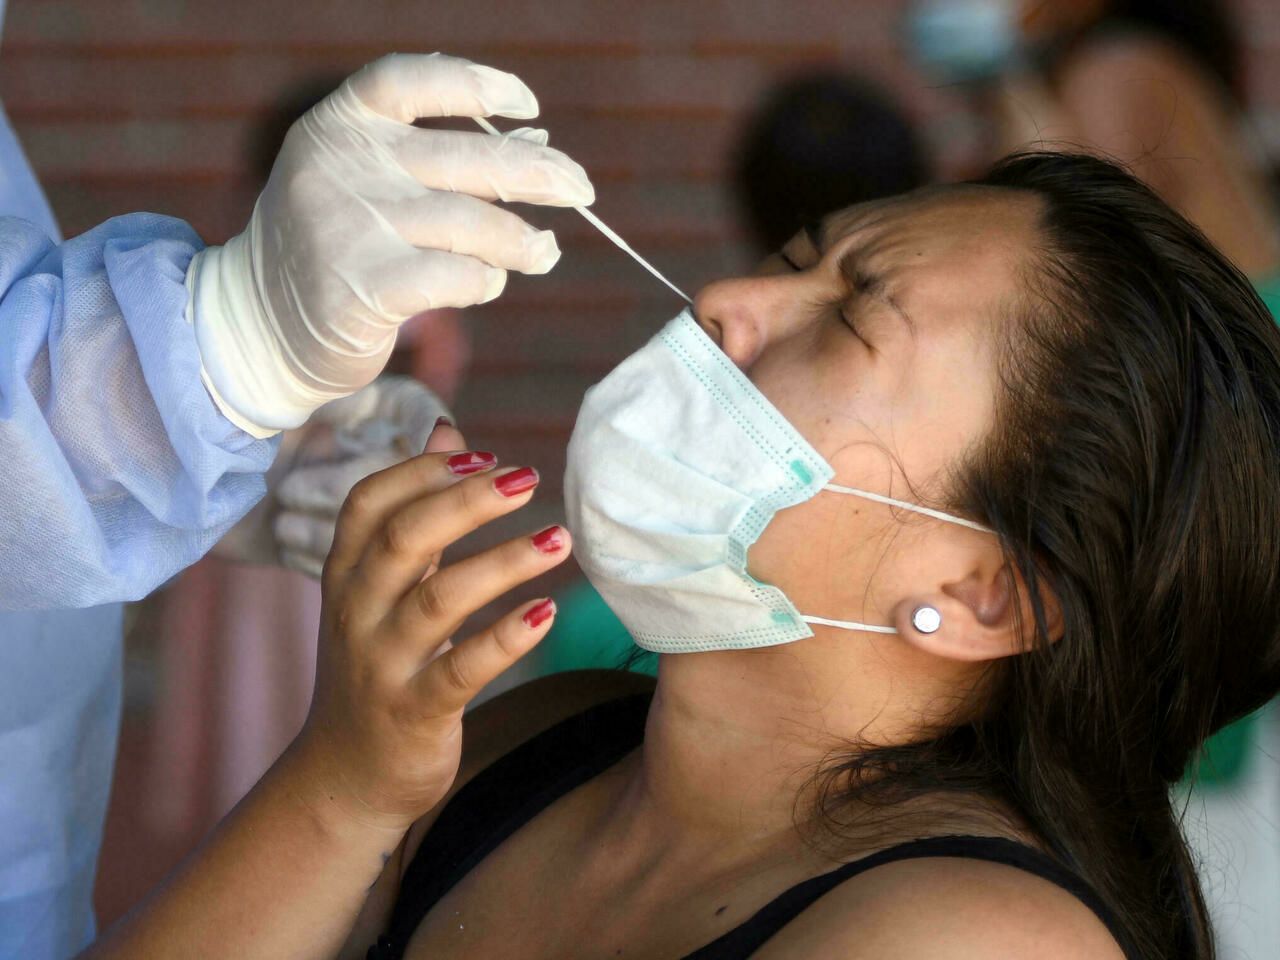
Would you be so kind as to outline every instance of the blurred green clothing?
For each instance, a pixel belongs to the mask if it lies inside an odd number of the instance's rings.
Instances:
[[[1261,709],[1225,727],[1206,742],[1199,758],[1187,778],[1200,786],[1215,788],[1226,787],[1239,780],[1256,738],[1256,725]],[[1274,317],[1280,320],[1280,273],[1269,278],[1253,281],[1256,290]]]
[[[557,615],[553,628],[540,645],[542,672],[551,673],[582,669],[626,668],[635,672],[656,676],[657,655],[649,653],[636,646],[626,629],[595,589],[584,579],[556,595]]]

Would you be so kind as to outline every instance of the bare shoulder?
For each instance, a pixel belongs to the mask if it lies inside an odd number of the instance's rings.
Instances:
[[[893,862],[854,877],[820,899],[752,956],[757,960],[840,957],[849,960],[901,960],[924,957],[947,960],[1011,960],[1033,956],[1040,960],[1124,960],[1124,955],[1105,926],[1090,909],[1071,894],[1043,878],[1003,864],[968,859],[932,858]]]

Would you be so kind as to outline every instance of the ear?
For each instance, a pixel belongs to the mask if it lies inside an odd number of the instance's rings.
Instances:
[[[988,661],[1016,655],[1030,650],[1034,644],[1035,616],[1029,588],[1018,572],[1002,562],[982,564],[961,580],[942,584],[935,593],[906,598],[895,610],[894,618],[900,638],[925,652],[950,660],[970,662]],[[1063,621],[1060,603],[1047,584],[1041,581],[1039,587],[1050,642],[1056,642],[1063,634]],[[938,628],[932,633],[923,632],[916,626],[914,614],[922,606],[935,608],[940,616]]]

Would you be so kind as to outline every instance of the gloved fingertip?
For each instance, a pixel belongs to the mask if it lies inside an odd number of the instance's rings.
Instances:
[[[596,194],[593,186],[583,169],[575,163],[574,165],[578,169],[569,176],[565,176],[561,181],[564,187],[563,202],[570,206],[589,206],[595,202]]]
[[[508,132],[505,136],[512,139],[516,139],[542,146],[547,146],[549,142],[549,134],[547,130],[540,128],[521,127]]]
[[[528,266],[524,272],[533,275],[545,274],[553,268],[560,258],[561,253],[553,231],[539,231],[528,243]]]
[[[515,75],[479,64],[469,64],[467,70],[479,80],[477,95],[490,114],[515,119],[528,119],[538,116],[539,105],[532,91]]]
[[[290,551],[286,551],[281,554],[280,561],[282,566],[304,574],[315,579],[320,579],[323,572],[323,559],[305,553]]]
[[[504,290],[507,278],[506,271],[498,268],[489,268],[486,274],[485,281],[485,290],[479,303],[487,303],[497,298]]]

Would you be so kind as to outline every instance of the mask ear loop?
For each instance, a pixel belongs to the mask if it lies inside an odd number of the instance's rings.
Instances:
[[[853,495],[865,499],[923,515],[985,533],[995,535],[995,531],[978,523],[915,504],[855,488],[832,484],[827,484],[822,489],[843,494]]]
[[[811,616],[802,615],[800,618],[804,623],[828,626],[847,630],[883,634],[896,634],[900,632],[894,627],[890,626],[866,624],[849,621],[841,621]]]
[[[920,514],[978,531],[994,535],[995,531],[978,523],[915,504],[863,490],[835,484],[827,484],[821,489],[833,492],[855,496],[875,502]],[[847,630],[892,635],[900,633],[895,627],[801,615],[800,619],[805,623],[828,626]],[[912,621],[915,628],[922,633],[930,634],[939,629],[941,622],[940,616],[935,608],[924,606],[914,610]]]
[[[693,300],[669,280],[635,251],[614,231],[588,209],[582,206],[572,208],[604,235],[608,239],[674,292],[692,307]],[[472,118],[485,132],[501,137],[501,132],[482,116]]]

